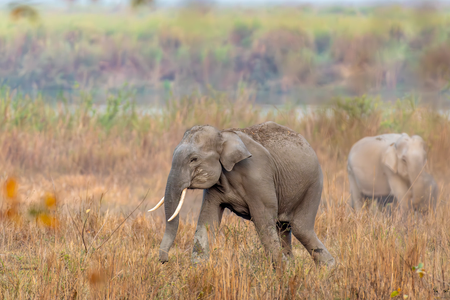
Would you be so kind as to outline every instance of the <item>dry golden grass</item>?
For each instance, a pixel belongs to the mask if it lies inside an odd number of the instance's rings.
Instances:
[[[448,118],[428,109],[416,107],[412,101],[407,99],[394,105],[377,104],[376,99],[359,98],[340,102],[323,110],[312,112],[299,121],[294,109],[272,110],[266,115],[243,94],[233,102],[218,94],[214,99],[196,96],[171,101],[160,115],[120,114],[108,125],[102,119],[106,114],[83,114],[77,109],[70,118],[63,108],[57,116],[44,107],[30,108],[27,114],[10,107],[0,113],[4,118],[0,124],[0,174],[3,187],[0,228],[0,295],[5,299],[98,299],[350,299],[386,299],[392,295],[400,299],[406,295],[411,299],[430,299],[450,297],[450,209],[448,205],[450,162],[447,158],[450,147],[450,122]],[[293,242],[295,260],[279,269],[273,269],[265,254],[252,224],[230,214],[225,215],[217,241],[212,247],[211,260],[194,268],[189,261],[201,196],[199,191],[189,191],[177,237],[169,256],[169,263],[162,265],[158,262],[158,252],[164,229],[163,212],[145,213],[162,196],[170,167],[172,151],[186,129],[195,124],[212,124],[219,128],[249,126],[267,120],[272,120],[291,127],[306,137],[318,154],[325,176],[322,204],[316,219],[316,232],[338,262],[334,269],[318,268],[298,241]],[[435,176],[440,188],[439,208],[436,213],[421,219],[412,216],[406,224],[371,209],[356,215],[348,209],[347,200],[349,196],[346,170],[346,156],[352,144],[363,136],[392,131],[421,134],[430,146],[428,167]]]

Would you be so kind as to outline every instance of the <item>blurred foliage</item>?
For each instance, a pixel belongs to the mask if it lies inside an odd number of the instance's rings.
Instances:
[[[148,5],[152,5],[154,2],[154,0],[130,0],[130,5],[135,8]]]
[[[4,183],[4,195],[8,205],[5,212],[3,205],[0,211],[0,220],[4,219],[12,221],[18,226],[22,226],[22,217],[20,211],[20,202],[18,198],[18,180],[14,177],[8,177]],[[57,204],[56,196],[52,193],[46,192],[42,199],[42,205],[38,206],[30,206],[28,209],[28,214],[42,225],[49,228],[57,229],[59,225],[59,220],[55,215],[55,211]]]
[[[312,91],[327,98],[338,92],[352,96],[384,90],[403,90],[411,88],[436,92],[444,91],[449,79],[450,35],[447,10],[427,10],[419,7],[386,6],[375,8],[355,9],[274,7],[269,14],[262,8],[244,9],[220,9],[195,1],[178,9],[144,9],[150,1],[139,1],[132,4],[142,8],[130,15],[119,10],[112,13],[98,7],[87,11],[69,13],[41,10],[38,17],[37,9],[28,4],[12,5],[9,18],[0,17],[0,82],[15,88],[57,94],[60,90],[73,91],[75,82],[84,89],[114,90],[125,82],[142,93],[149,92],[188,91],[195,86],[204,89],[209,86],[221,91],[235,91],[240,85],[277,95],[298,91]],[[30,23],[24,19],[35,20],[39,18],[39,22]],[[423,20],[416,22],[423,15]]]
[[[364,96],[353,98],[345,98],[343,99],[339,98],[335,100],[335,104],[334,111],[335,113],[344,112],[347,116],[350,121],[355,119],[362,120],[371,116],[379,112],[379,108],[380,100],[379,98],[373,98],[362,95]]]
[[[21,19],[26,19],[31,22],[35,23],[40,20],[39,19],[39,13],[37,9],[31,5],[16,3],[11,3],[9,6],[10,10],[9,15],[10,13],[10,16],[13,21],[17,21]]]

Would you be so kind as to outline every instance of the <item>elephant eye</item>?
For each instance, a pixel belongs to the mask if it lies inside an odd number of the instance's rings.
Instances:
[[[198,158],[194,157],[190,159],[190,163],[196,162],[198,160],[196,159]]]

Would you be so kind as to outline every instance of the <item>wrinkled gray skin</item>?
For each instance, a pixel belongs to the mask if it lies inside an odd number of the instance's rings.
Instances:
[[[401,134],[387,134],[364,138],[353,145],[348,158],[348,171],[351,193],[351,205],[355,210],[360,210],[364,203],[364,198],[394,197],[394,206],[399,205],[403,216],[412,211],[427,212],[430,208],[435,210],[438,193],[437,185],[432,175],[428,174],[425,169],[427,158],[426,145],[422,138],[416,135],[411,137],[405,133]]]
[[[323,180],[321,169],[314,151],[303,137],[288,128],[272,122],[268,122],[243,129],[232,129],[221,131],[211,126],[195,126],[186,132],[173,154],[172,166],[167,182],[165,194],[165,210],[166,220],[171,217],[179,203],[183,188],[196,189],[204,189],[203,201],[195,234],[192,261],[196,263],[209,258],[209,242],[206,227],[212,228],[212,236],[219,225],[225,208],[229,209],[242,218],[253,221],[262,243],[275,260],[280,254],[291,257],[291,231],[312,256],[315,261],[333,265],[334,259],[316,235],[314,228],[315,219],[321,197]],[[168,253],[177,234],[179,220],[179,215],[170,222],[166,221],[166,229],[160,248],[160,262],[168,262]]]

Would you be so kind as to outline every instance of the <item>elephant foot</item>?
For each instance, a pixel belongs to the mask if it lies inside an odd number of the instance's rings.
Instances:
[[[205,262],[209,259],[209,251],[205,250],[197,240],[194,244],[194,248],[192,254],[191,260],[194,265],[196,265]]]
[[[289,267],[293,264],[294,258],[295,257],[291,254],[282,253],[281,263],[286,267]]]
[[[321,266],[324,265],[328,267],[333,267],[336,265],[336,261],[326,249],[315,249],[312,254],[314,260],[316,264],[317,265]]]
[[[193,252],[191,259],[192,264],[195,265],[201,264],[206,262],[209,258],[209,256],[205,255],[201,255],[197,253]]]
[[[168,262],[168,251],[162,250],[160,248],[159,255],[159,261],[163,264],[167,262]]]
[[[284,262],[288,262],[292,260],[293,256],[291,253],[282,253],[282,259]]]
[[[331,259],[325,262],[322,263],[325,264],[328,268],[332,268],[332,267],[336,266],[336,262],[334,258],[331,257]]]
[[[324,266],[328,268],[332,268],[336,266],[336,262],[334,258],[332,258],[326,261],[320,260],[322,261],[315,261],[316,265],[317,266],[322,267],[320,266]]]

